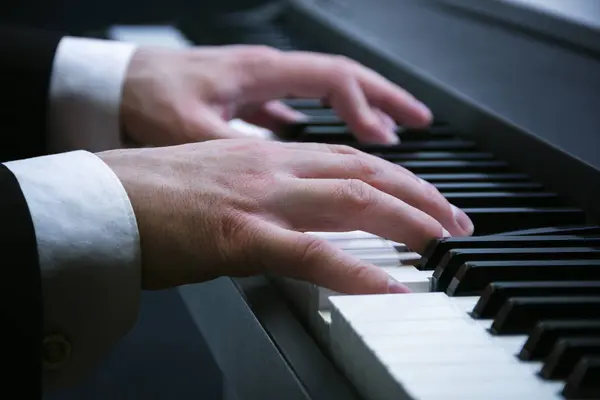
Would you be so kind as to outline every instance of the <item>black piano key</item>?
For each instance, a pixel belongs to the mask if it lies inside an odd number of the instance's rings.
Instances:
[[[549,247],[587,247],[600,246],[600,236],[596,237],[582,238],[567,235],[563,236],[517,236],[513,237],[500,235],[496,236],[453,237],[432,240],[423,253],[421,258],[416,267],[422,270],[435,270],[444,255],[451,249],[502,248],[526,248]]]
[[[419,177],[433,184],[440,183],[452,183],[485,182],[525,182],[529,181],[529,177],[525,174],[517,173],[447,173],[435,174],[426,173],[422,174],[415,174]]]
[[[583,236],[600,235],[600,226],[584,226],[578,225],[576,226],[548,227],[539,228],[515,231],[502,233],[501,235],[511,236],[520,235],[518,236],[533,235],[537,236],[542,235],[576,235]]]
[[[564,207],[551,208],[543,207],[538,208],[528,207],[508,207],[504,208],[465,208],[463,210],[471,219],[475,227],[475,234],[480,235],[486,235],[498,233],[511,230],[532,228],[549,226],[585,224],[586,220],[585,213],[581,210],[576,208]]]
[[[390,153],[410,153],[418,151],[441,151],[464,152],[478,151],[474,142],[460,139],[455,140],[435,140],[419,142],[409,142],[395,145],[375,144],[352,144],[353,147],[361,151],[368,153],[372,153],[376,152],[385,154]]]
[[[540,191],[544,189],[544,185],[534,182],[440,182],[432,184],[442,193],[449,192],[494,192],[498,191],[519,192],[527,192]]]
[[[453,139],[457,138],[458,132],[454,129],[446,125],[435,124],[431,126],[423,129],[416,129],[400,127],[398,133],[403,143],[407,143],[413,141],[440,140],[447,139]]]
[[[315,109],[328,108],[324,105],[320,99],[300,98],[290,98],[282,100],[282,102],[290,107],[299,110],[297,111],[301,111],[304,109]]]
[[[571,260],[576,259],[583,260],[600,259],[600,249],[596,249],[587,247],[546,247],[542,248],[490,248],[468,249],[453,249],[449,251],[444,255],[434,271],[430,282],[432,291],[446,291],[449,285],[462,265],[469,262],[484,261],[515,261]]]
[[[541,360],[549,355],[559,339],[568,337],[587,336],[596,336],[600,337],[600,319],[596,320],[573,320],[575,321],[555,320],[541,321],[535,327],[518,355],[519,359],[526,361],[536,361]]]
[[[539,280],[550,281],[569,281],[600,280],[600,260],[576,260],[520,261],[496,261],[468,262],[462,265],[451,281],[446,291],[460,293],[478,293],[485,289],[490,283],[503,281],[508,282],[531,281]]]
[[[589,295],[600,294],[600,281],[572,281],[566,282],[558,281],[525,281],[521,282],[494,282],[487,286],[483,292],[472,312],[472,316],[479,319],[494,318],[500,309],[507,300],[512,297],[531,297],[568,296],[585,296]]]
[[[559,206],[562,201],[556,194],[548,192],[518,192],[514,193],[508,192],[477,192],[467,193],[461,192],[457,193],[445,192],[443,194],[449,202],[460,208],[485,207],[538,207]]]
[[[567,399],[596,399],[594,400],[600,399],[600,357],[596,356],[586,356],[581,359],[567,379],[565,386],[562,393]]]
[[[494,334],[500,335],[513,334],[527,334],[540,320],[551,319],[578,320],[585,319],[596,319],[600,318],[600,296],[586,296],[582,297],[568,296],[563,296],[559,297],[513,297],[507,300],[501,308],[495,318],[490,330]]]
[[[490,153],[478,152],[466,152],[418,151],[417,152],[403,153],[380,153],[374,152],[369,154],[378,157],[390,162],[396,162],[420,160],[427,161],[440,161],[463,160],[493,160],[494,156]]]
[[[313,117],[320,117],[324,116],[328,117],[333,116],[337,116],[337,115],[336,111],[330,108],[301,108],[296,110],[299,111],[305,115],[310,118]],[[345,133],[348,129],[342,129]]]
[[[394,163],[401,166],[416,174],[423,173],[485,173],[500,172],[508,170],[508,166],[506,163],[499,161],[470,161],[460,160],[438,161],[422,161],[412,161],[396,162]]]
[[[564,379],[571,373],[578,362],[585,356],[600,356],[600,337],[585,336],[581,337],[566,338],[559,340],[551,353],[545,361],[540,373],[543,378],[550,379]]]
[[[346,136],[350,139],[355,137],[355,135],[342,119],[335,114],[334,110],[309,110],[310,114],[306,121],[297,122],[286,127],[300,132],[300,140],[304,141],[314,139],[325,138],[321,141],[327,142],[328,138],[335,140],[342,136]],[[444,126],[432,126],[427,128],[417,129],[400,126],[395,130],[401,137],[402,141],[415,141],[455,139],[456,131],[450,127]]]

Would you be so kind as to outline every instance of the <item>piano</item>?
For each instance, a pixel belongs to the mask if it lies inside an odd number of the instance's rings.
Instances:
[[[476,224],[475,236],[467,238],[447,238],[434,241],[422,255],[402,245],[361,231],[337,233],[311,232],[380,267],[413,290],[412,294],[355,296],[340,294],[303,282],[278,277],[226,278],[181,288],[180,293],[237,398],[262,399],[600,399],[600,117],[600,53],[588,40],[599,32],[592,26],[551,15],[504,0],[481,2],[439,0],[292,0],[276,13],[258,14],[260,34],[247,36],[248,42],[342,54],[361,61],[409,90],[432,108],[436,122],[427,130],[398,129],[402,144],[391,146],[364,145],[355,141],[345,125],[331,110],[312,99],[288,99],[288,104],[312,117],[305,123],[290,126],[283,140],[347,144],[404,166],[437,186],[440,191],[469,214]],[[160,29],[168,45],[185,46],[200,42],[197,32],[168,27]],[[112,36],[128,41],[141,31],[114,28]]]

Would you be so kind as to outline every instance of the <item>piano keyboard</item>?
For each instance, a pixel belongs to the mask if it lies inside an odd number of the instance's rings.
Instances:
[[[404,166],[435,185],[453,203],[462,208],[474,220],[477,237],[438,239],[420,256],[404,246],[364,232],[334,233],[313,233],[351,253],[384,269],[397,280],[409,286],[415,292],[408,295],[344,296],[307,284],[284,279],[278,280],[319,340],[362,393],[369,399],[534,399],[600,398],[599,374],[600,349],[600,227],[587,226],[583,211],[566,205],[559,196],[503,162],[440,122],[425,131],[399,130],[402,143],[396,146],[359,145],[333,112],[312,101],[292,100],[289,104],[313,117],[309,122],[290,127],[289,137],[293,140],[347,144]]]
[[[587,226],[584,212],[563,202],[560,196],[481,148],[475,142],[438,120],[426,130],[398,130],[402,144],[391,146],[357,144],[343,122],[332,111],[314,100],[288,100],[289,105],[311,117],[308,121],[290,126],[284,137],[288,140],[347,144],[406,167],[433,184],[453,203],[465,210],[475,224],[477,237],[437,239],[421,256],[406,247],[362,231],[335,233],[312,232],[356,256],[386,270],[394,278],[410,287],[414,293],[405,295],[346,296],[300,281],[273,277],[319,342],[366,399],[600,399],[600,227]],[[143,30],[143,42],[167,43],[179,47],[188,45],[169,29],[168,38],[150,39],[148,30]],[[239,121],[232,121],[235,128],[267,138],[270,133]],[[139,36],[139,31],[113,29],[122,35]]]

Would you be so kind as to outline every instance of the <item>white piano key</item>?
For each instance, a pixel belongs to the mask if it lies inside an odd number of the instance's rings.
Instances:
[[[178,29],[170,25],[149,25],[145,26],[139,25],[116,25],[108,28],[107,35],[110,39],[135,43],[139,45],[148,45],[175,48],[186,48],[193,45]]]
[[[330,240],[329,242],[337,247],[347,251],[357,251],[365,249],[378,249],[381,251],[394,251],[388,247],[384,240],[376,238],[355,239],[349,238],[351,239],[346,239]]]
[[[515,355],[517,347],[523,344],[523,335],[507,336],[494,336],[485,329],[489,322],[480,323],[467,315],[477,301],[478,297],[449,298],[443,293],[421,293],[404,295],[346,296],[332,298],[330,336],[332,353],[363,394],[370,399],[381,399],[406,398],[407,393],[413,399],[469,399],[473,398],[532,399],[557,399],[564,383],[546,381],[535,375],[540,365],[520,361]]]
[[[234,119],[229,122],[229,124],[232,128],[249,136],[272,140],[276,139],[276,135],[271,131],[267,129],[248,123],[240,119]]]
[[[340,239],[344,240],[349,239],[366,239],[371,238],[373,239],[382,240],[381,238],[373,234],[367,232],[361,231],[355,230],[357,231],[337,232],[307,232],[307,234],[311,234],[322,238],[328,240],[338,240]]]

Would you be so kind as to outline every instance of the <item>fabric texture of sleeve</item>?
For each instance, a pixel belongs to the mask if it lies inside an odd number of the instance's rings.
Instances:
[[[49,93],[49,129],[48,148],[50,152],[61,152],[81,149],[96,152],[122,147],[120,117],[120,105],[123,87],[129,63],[137,45],[123,42],[85,38],[65,37],[59,43],[54,60]]]
[[[111,169],[94,154],[84,150],[5,163],[17,179],[28,205],[35,231],[40,268],[44,313],[43,365],[44,383],[50,386],[71,384],[82,377],[135,323],[139,307],[141,284],[139,233],[133,209],[123,186]]]

